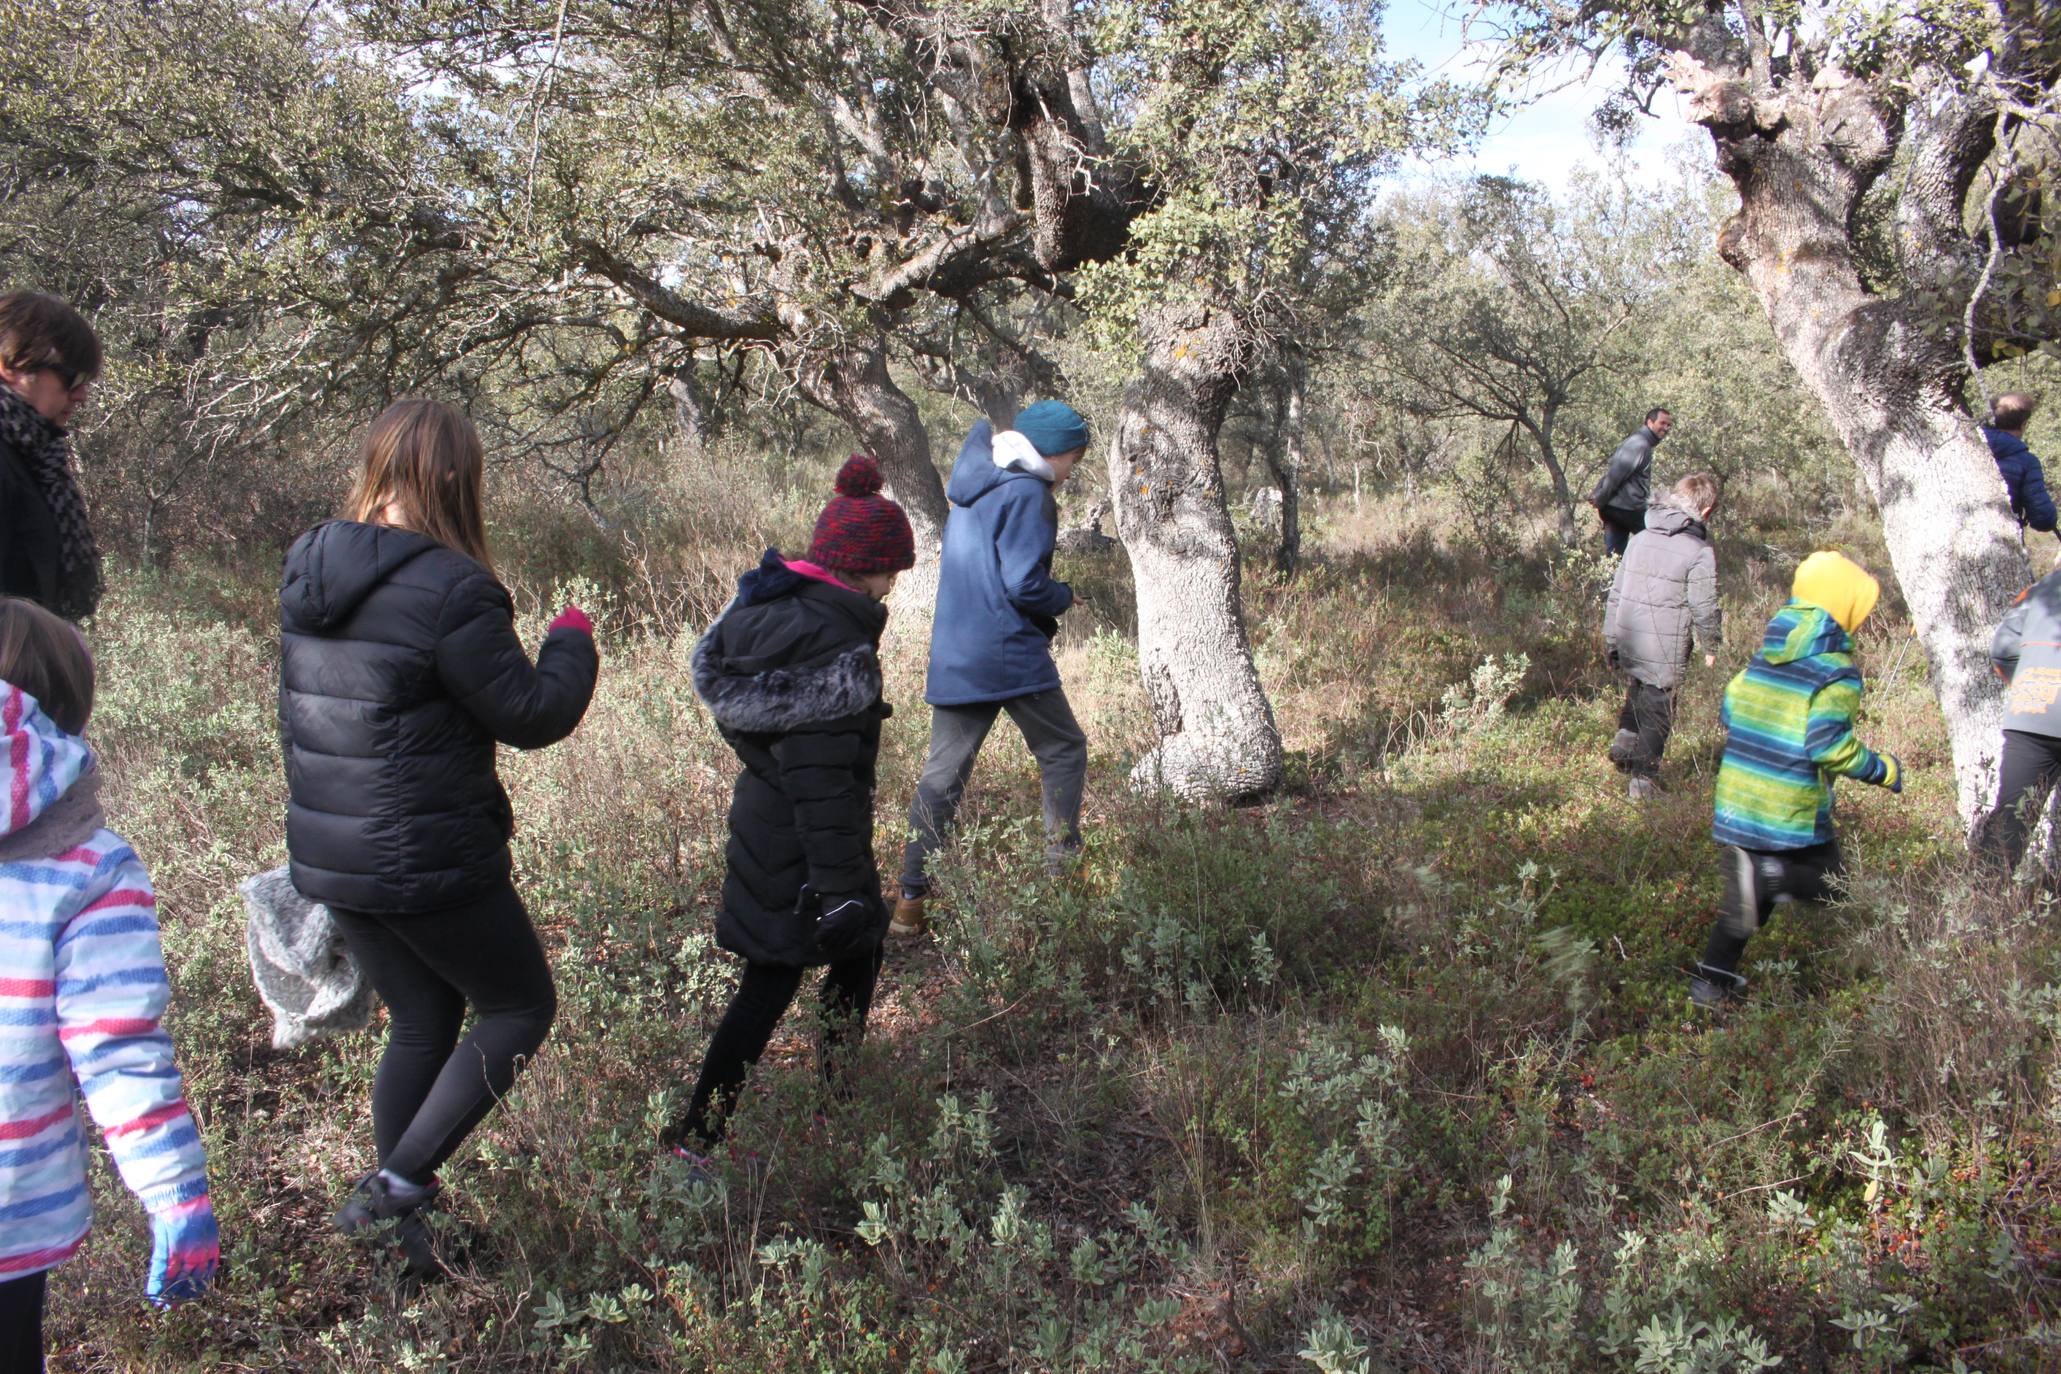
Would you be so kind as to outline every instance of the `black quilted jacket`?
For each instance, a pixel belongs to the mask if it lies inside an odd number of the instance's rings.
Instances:
[[[816,918],[845,898],[860,897],[874,906],[870,945],[883,938],[888,918],[872,849],[875,770],[882,720],[891,713],[883,700],[877,645],[886,621],[886,608],[860,593],[794,574],[771,552],[762,566],[740,580],[740,596],[697,645],[693,658],[694,685],[742,763],[730,810],[727,869],[716,935],[721,946],[753,962],[804,967],[828,962],[814,937]]]
[[[287,554],[281,591],[282,655],[279,715],[289,788],[287,842],[294,884],[306,897],[348,910],[392,915],[440,910],[474,899],[509,878],[512,812],[496,773],[495,742],[537,749],[569,736],[587,709],[599,668],[591,637],[570,629],[549,634],[533,667],[515,633],[509,594],[480,563],[423,535],[388,527],[336,520],[304,533]]]

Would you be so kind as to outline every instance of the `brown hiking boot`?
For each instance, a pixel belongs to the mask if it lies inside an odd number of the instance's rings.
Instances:
[[[904,938],[920,936],[927,931],[927,918],[925,909],[927,897],[919,895],[915,897],[900,896],[895,905],[889,929],[891,935]]]

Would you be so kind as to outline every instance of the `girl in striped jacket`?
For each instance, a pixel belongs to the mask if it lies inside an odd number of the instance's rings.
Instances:
[[[45,1275],[81,1247],[91,1222],[85,1146],[72,1088],[75,1079],[126,1183],[152,1217],[154,1245],[145,1294],[160,1306],[195,1296],[212,1281],[220,1253],[201,1143],[185,1101],[170,1039],[159,1023],[169,995],[150,879],[131,847],[102,824],[94,756],[81,737],[92,705],[93,668],[84,644],[72,627],[28,601],[0,597],[0,910],[0,1371],[40,1370]]]

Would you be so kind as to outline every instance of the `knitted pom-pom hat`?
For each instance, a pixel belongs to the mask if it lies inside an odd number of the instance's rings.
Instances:
[[[842,465],[835,479],[836,494],[820,514],[807,558],[825,568],[857,573],[898,572],[913,567],[915,560],[913,532],[902,507],[880,495],[885,482],[875,457],[855,453]]]

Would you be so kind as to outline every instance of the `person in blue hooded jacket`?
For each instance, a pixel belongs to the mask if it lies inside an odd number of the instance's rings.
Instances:
[[[2022,438],[2036,407],[2036,398],[2024,393],[2009,393],[1998,397],[1993,405],[1991,423],[1981,428],[2004,481],[2010,510],[2022,525],[2041,532],[2054,532],[2057,525],[2057,508],[2047,489],[2040,460]]]
[[[1049,645],[1075,595],[1050,573],[1057,532],[1056,486],[1066,481],[1089,442],[1087,422],[1070,405],[1046,399],[1021,410],[1010,429],[996,434],[985,420],[974,425],[960,451],[946,489],[951,506],[944,536],[926,691],[932,714],[931,746],[909,817],[910,828],[891,931],[904,937],[924,932],[929,858],[949,833],[976,756],[998,714],[1007,711],[1040,767],[1048,869],[1059,872],[1080,847],[1079,825],[1088,745],[1067,701]]]

